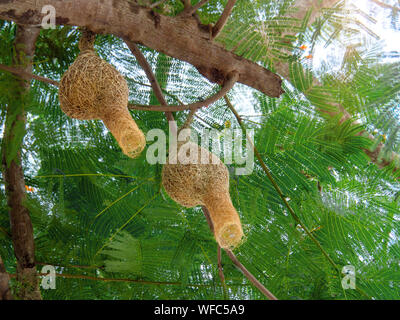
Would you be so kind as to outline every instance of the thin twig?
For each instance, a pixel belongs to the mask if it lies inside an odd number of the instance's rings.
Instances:
[[[195,110],[200,108],[211,104],[223,97],[229,92],[237,81],[239,76],[238,72],[232,72],[227,78],[227,79],[219,92],[212,96],[202,101],[186,105],[173,105],[168,106],[164,105],[160,106],[153,105],[145,106],[141,106],[129,104],[128,108],[131,109],[136,110],[155,111],[164,112],[192,110]]]
[[[224,276],[222,264],[221,259],[221,248],[218,243],[217,247],[217,251],[218,265],[218,270],[221,281],[223,287],[224,295],[225,299],[227,297],[227,293],[225,280],[225,276]]]
[[[260,290],[268,299],[273,300],[277,300],[277,298],[267,289],[243,266],[232,252],[232,251],[228,249],[224,249],[227,254],[232,261],[242,272],[256,288]],[[208,224],[212,233],[214,233],[214,229],[212,221],[208,209],[204,206],[202,206],[202,210],[206,218]]]
[[[398,7],[387,4],[381,1],[376,0],[372,0],[372,2],[373,2],[377,5],[383,8],[390,9],[394,11],[395,13],[399,11],[400,11],[400,8]]]
[[[257,280],[240,262],[230,249],[225,249],[225,251],[232,261],[253,284],[256,288],[260,290],[265,296],[271,300],[278,300],[274,295]]]
[[[176,285],[180,286],[183,284],[180,282],[172,282],[152,281],[140,280],[120,278],[101,278],[92,276],[82,275],[65,274],[61,273],[58,273],[54,275],[57,277],[71,279],[77,279],[97,281],[110,282],[127,282],[144,284],[153,285]],[[201,284],[186,284],[186,286],[191,287],[206,287],[211,285]],[[47,276],[50,274],[46,273],[38,273],[39,276]],[[14,274],[10,274],[11,279],[16,277],[16,275]]]
[[[200,1],[195,5],[192,7],[191,12],[192,10],[191,14],[193,14],[195,12],[201,7],[206,4],[209,0],[202,0]]]
[[[54,80],[49,79],[44,77],[33,74],[24,70],[20,68],[16,68],[9,66],[1,64],[0,65],[0,70],[6,71],[15,75],[17,75],[26,80],[33,79],[43,82],[51,84],[58,87],[59,86],[59,82]]]
[[[229,0],[222,13],[219,19],[215,25],[212,30],[212,39],[216,38],[221,31],[225,25],[230,15],[237,0]]]
[[[336,271],[340,274],[340,270],[336,264],[324,249],[319,242],[312,234],[296,214],[286,199],[283,193],[273,177],[271,173],[266,165],[257,149],[248,135],[245,127],[241,118],[227,96],[224,96],[225,100],[228,106],[234,115],[246,136],[248,142],[252,147],[257,158],[263,170],[277,192],[293,218],[297,224],[299,224],[309,237],[317,246],[321,252],[326,258]],[[369,298],[372,298],[363,291],[357,287],[357,291]]]
[[[192,6],[187,6],[187,1],[185,4],[185,8],[183,12],[179,15],[186,16],[191,16],[196,13],[197,10],[208,2],[210,0],[200,0],[196,5]]]
[[[155,281],[139,280],[123,278],[103,278],[91,276],[83,275],[68,274],[60,273],[56,273],[55,276],[60,278],[71,279],[76,279],[96,281],[109,282],[121,282],[136,283],[148,285],[167,285],[193,287],[212,287],[216,284],[184,284],[181,282],[171,282]],[[238,284],[231,284],[228,286],[239,286],[239,287],[243,286],[247,286],[249,285],[240,283]],[[38,273],[38,276],[49,276],[49,273]],[[8,274],[10,278],[16,278],[16,274]]]
[[[103,269],[106,267],[102,266],[97,266],[79,265],[63,265],[58,263],[42,262],[36,262],[37,265],[47,266],[47,265],[60,267],[65,268],[69,268],[86,269]]]
[[[189,128],[189,127],[191,124],[195,115],[195,113],[196,113],[198,109],[191,109],[187,117],[185,122],[181,127],[179,130],[179,131],[183,129]]]
[[[161,0],[159,1],[158,1],[150,5],[149,8],[152,9],[162,4],[167,1],[169,0]]]
[[[13,67],[0,64],[0,70],[1,70],[26,78],[31,78],[35,80],[50,84],[54,86],[59,87],[59,82],[45,77],[26,72],[18,68]],[[165,94],[176,100],[176,101],[182,105],[183,105],[183,101],[182,103],[177,97],[172,94],[171,94],[164,89],[161,88],[161,91]],[[149,87],[152,87],[151,84],[142,83],[142,82],[134,80],[130,80],[137,84]]]
[[[152,70],[150,65],[147,60],[143,54],[139,49],[136,44],[129,40],[125,40],[125,42],[132,53],[136,58],[139,64],[145,72],[147,77],[149,80],[152,87],[154,93],[156,97],[162,106],[166,107],[168,105],[163,94],[160,86]],[[165,111],[166,117],[169,123],[171,132],[177,133],[177,127],[173,115],[171,111]]]

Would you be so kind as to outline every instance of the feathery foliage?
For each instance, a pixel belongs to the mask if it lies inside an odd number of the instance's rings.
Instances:
[[[235,254],[251,273],[280,299],[400,299],[400,227],[398,171],[394,170],[397,160],[382,169],[364,153],[384,141],[384,154],[399,152],[399,61],[392,62],[382,59],[382,49],[373,40],[377,36],[357,19],[362,13],[340,2],[337,6],[321,13],[314,23],[309,24],[310,12],[302,19],[291,18],[297,2],[289,0],[275,1],[238,1],[226,26],[216,40],[227,49],[245,58],[277,71],[280,64],[286,64],[288,73],[284,83],[285,94],[278,98],[271,98],[237,83],[228,96],[241,115],[247,128],[254,129],[255,145],[293,210],[336,265],[336,270],[298,223],[293,219],[260,165],[256,161],[253,173],[245,176],[230,175],[230,194],[241,218],[246,236],[244,244],[235,250]],[[30,210],[35,233],[36,259],[39,263],[55,265],[57,274],[57,290],[41,290],[45,299],[265,299],[234,266],[226,255],[221,255],[227,289],[226,296],[218,274],[217,246],[200,208],[186,209],[173,202],[161,187],[161,164],[151,165],[146,161],[146,152],[134,160],[124,156],[113,138],[100,121],[80,121],[69,119],[59,108],[56,87],[33,80],[27,114],[27,126],[22,155],[26,184],[31,187],[26,204]],[[144,47],[140,48],[150,63],[169,104],[193,103],[218,91],[218,86],[207,82],[193,66]],[[80,32],[74,27],[58,27],[53,30],[41,30],[33,66],[36,74],[59,80],[78,53],[77,44]],[[139,104],[158,104],[145,74],[123,41],[112,36],[98,35],[95,47],[101,57],[113,64],[127,78],[131,102]],[[226,128],[240,128],[225,102],[220,100],[196,113],[192,127],[197,133],[209,127],[219,130],[223,140]],[[10,232],[4,182],[0,179],[0,253],[9,272],[16,272]],[[323,65],[315,69],[299,47],[306,43],[312,54],[320,46],[341,48],[345,53],[339,66]],[[132,116],[144,132],[157,127],[168,133],[168,124],[163,113],[134,110]],[[15,24],[0,21],[0,64],[11,64]],[[5,106],[12,102],[12,75],[0,71],[0,125],[4,126]],[[215,23],[226,4],[227,0],[212,0],[199,9],[198,16],[203,23]],[[341,268],[348,265],[355,267],[357,290],[343,290]],[[166,1],[157,10],[163,14],[174,16],[184,8],[180,1]],[[341,114],[331,118],[328,113],[340,110],[340,105],[351,115],[343,122]],[[179,125],[184,123],[188,111],[173,113]],[[374,141],[365,132],[373,133]],[[240,166],[234,163],[229,168]]]

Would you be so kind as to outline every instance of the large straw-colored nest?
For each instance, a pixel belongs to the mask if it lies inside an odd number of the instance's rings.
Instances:
[[[229,193],[229,173],[227,168],[216,155],[192,142],[178,144],[178,152],[170,154],[166,164],[163,166],[162,175],[162,182],[165,189],[169,196],[175,201],[185,207],[191,207],[202,205],[208,209],[213,226],[216,240],[222,248],[227,248],[231,249],[236,247],[240,244],[243,237],[243,232],[239,216],[232,203]],[[186,151],[186,158],[183,162],[179,154]]]
[[[82,120],[101,119],[114,136],[125,154],[133,158],[139,155],[144,148],[146,143],[144,135],[132,118],[127,108],[129,91],[126,80],[116,69],[98,56],[93,49],[93,39],[85,37],[85,34],[81,39],[79,46],[81,51],[74,62],[65,73],[60,81],[59,92],[59,100],[62,111],[70,117]]]

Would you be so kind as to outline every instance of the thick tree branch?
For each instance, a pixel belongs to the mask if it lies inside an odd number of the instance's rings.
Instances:
[[[171,111],[176,112],[174,111],[195,110],[205,106],[208,106],[226,95],[234,85],[237,81],[238,77],[238,72],[232,72],[227,78],[227,80],[222,87],[221,90],[214,95],[202,101],[187,105],[176,105],[170,106],[172,105],[166,106],[167,105],[161,106],[141,106],[130,104],[128,108],[136,110],[157,111],[164,112]]]
[[[0,257],[0,301],[3,300],[13,300],[11,289],[9,283],[10,278],[6,270],[3,262],[1,256]]]
[[[239,82],[254,88],[272,97],[279,97],[283,92],[281,85],[281,78],[275,74],[257,64],[232,53],[210,40],[209,27],[199,24],[194,17],[171,17],[160,15],[147,8],[141,7],[134,3],[124,0],[119,1],[107,0],[78,0],[70,1],[48,0],[28,0],[24,1],[0,1],[0,19],[11,20],[21,24],[40,24],[43,16],[41,12],[42,6],[51,5],[56,9],[56,24],[86,27],[94,32],[111,34],[136,43],[140,43],[148,47],[180,60],[188,62],[197,68],[199,72],[212,82],[222,84],[230,72],[235,70],[239,72]]]
[[[230,15],[237,0],[229,0],[226,6],[225,7],[223,12],[221,16],[215,25],[212,30],[212,39],[216,38],[221,31],[225,25]]]
[[[25,129],[25,113],[24,106],[27,101],[27,95],[30,87],[29,76],[24,79],[21,78],[10,85],[15,89],[13,99],[7,104],[6,111],[6,116],[2,150],[2,156],[3,174],[7,196],[13,245],[15,254],[17,261],[17,279],[20,284],[16,294],[19,299],[34,300],[41,298],[36,272],[35,259],[33,229],[29,212],[25,205],[26,197],[24,176],[21,161],[21,153],[23,134],[21,134]],[[14,65],[22,70],[22,74],[31,73],[32,67],[32,61],[35,49],[35,43],[41,29],[34,27],[26,27],[18,25],[14,43],[16,56],[14,58]]]

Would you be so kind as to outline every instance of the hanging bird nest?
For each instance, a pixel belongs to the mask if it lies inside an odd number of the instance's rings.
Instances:
[[[229,192],[229,173],[227,168],[216,155],[192,142],[186,143],[178,143],[178,153],[171,153],[162,171],[162,182],[166,191],[172,199],[183,206],[190,208],[195,206],[202,205],[208,209],[213,226],[216,240],[222,248],[227,248],[231,249],[236,247],[241,243],[243,236],[243,232],[239,216],[232,203]],[[186,153],[186,157],[181,157],[182,153]]]
[[[134,158],[138,156],[144,148],[146,143],[144,135],[132,118],[127,108],[128,102],[129,91],[126,80],[116,69],[98,56],[95,52],[93,47],[95,36],[92,32],[85,31],[82,36],[79,43],[80,53],[74,62],[65,73],[60,81],[59,92],[60,107],[65,114],[72,118],[83,120],[101,119],[113,135],[122,149],[123,153],[130,157]]]

